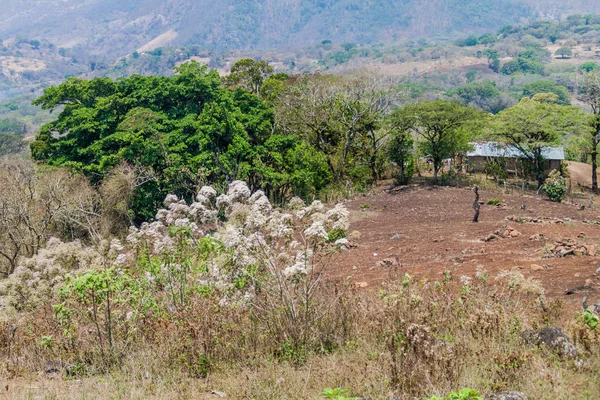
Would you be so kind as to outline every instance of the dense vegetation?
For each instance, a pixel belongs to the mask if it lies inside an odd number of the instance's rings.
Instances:
[[[491,277],[480,267],[475,275],[456,277],[448,270],[435,280],[419,280],[390,268],[390,278],[378,293],[357,291],[350,281],[327,272],[361,234],[350,230],[349,211],[338,201],[366,191],[381,179],[393,177],[400,186],[410,182],[415,172],[430,173],[433,185],[462,175],[459,161],[444,169],[448,160],[462,160],[475,140],[491,140],[514,146],[523,153],[523,179],[530,180],[553,201],[562,201],[567,190],[563,171],[544,171],[543,147],[566,144],[570,157],[596,164],[600,127],[600,74],[594,61],[568,63],[578,51],[592,52],[600,37],[600,25],[594,16],[574,16],[565,21],[504,28],[496,34],[477,35],[442,45],[421,40],[383,48],[326,40],[284,63],[286,74],[267,61],[244,58],[233,64],[227,77],[194,61],[179,64],[171,74],[155,75],[203,51],[193,46],[177,49],[160,48],[123,57],[114,68],[93,60],[94,79],[72,77],[47,89],[33,102],[45,112],[36,115],[24,100],[10,101],[0,111],[0,154],[22,152],[24,136],[43,123],[30,145],[33,163],[24,156],[0,159],[0,334],[0,376],[21,377],[41,371],[63,373],[65,377],[119,381],[123,375],[145,397],[170,390],[178,397],[197,397],[199,381],[204,391],[226,390],[236,398],[343,398],[351,393],[369,398],[472,398],[506,390],[523,390],[535,399],[598,397],[600,335],[596,305],[577,313],[547,299],[543,287],[514,269]],[[475,60],[465,67],[416,71],[395,79],[369,72],[338,75],[320,72],[376,60],[383,66],[454,59],[459,56]],[[545,343],[535,339],[540,327],[561,325],[572,339]],[[326,18],[342,4],[349,13],[365,11],[361,5],[335,1],[311,3]],[[479,6],[462,16],[479,24],[480,11],[522,10],[511,2],[485,6]],[[255,19],[253,3],[238,2],[228,17],[234,18],[240,10]],[[257,36],[248,31],[247,43],[238,43],[233,31],[218,39],[249,47]],[[23,47],[52,50],[42,42],[27,40]],[[391,14],[391,3],[381,3],[370,11]],[[77,49],[56,49],[61,58],[76,57]],[[508,175],[498,164],[492,174],[500,182]],[[226,58],[211,53],[211,62],[223,63]],[[473,3],[455,1],[454,7],[468,7]],[[114,398],[116,388],[102,395]],[[300,11],[307,22],[313,15]]]

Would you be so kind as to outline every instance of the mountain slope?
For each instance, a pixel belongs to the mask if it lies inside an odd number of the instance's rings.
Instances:
[[[206,49],[228,50],[241,49],[265,49],[291,46],[298,47],[328,39],[338,42],[351,42],[366,43],[392,40],[401,37],[419,37],[438,34],[480,32],[542,16],[556,18],[570,12],[589,12],[600,11],[600,4],[578,0],[567,1],[547,0],[499,0],[492,2],[485,0],[256,0],[167,0],[3,0],[3,8],[0,12],[0,37],[21,36],[28,39],[47,40],[58,47],[80,48],[86,52],[115,58],[142,48],[164,45],[198,44]]]

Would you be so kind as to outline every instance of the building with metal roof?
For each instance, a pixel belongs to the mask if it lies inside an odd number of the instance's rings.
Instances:
[[[484,142],[482,143],[472,143],[473,150],[467,153],[468,169],[473,172],[483,172],[486,168],[489,162],[496,160],[499,164],[504,166],[507,172],[519,173],[525,169],[526,165],[533,156],[532,154],[528,155],[524,153],[518,148],[508,144],[496,142]],[[564,147],[546,147],[542,149],[542,156],[544,159],[544,169],[547,173],[553,169],[560,170],[561,164],[565,159],[564,151]]]

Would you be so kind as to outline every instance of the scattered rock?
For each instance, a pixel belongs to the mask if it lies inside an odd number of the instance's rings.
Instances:
[[[366,282],[357,282],[353,284],[353,287],[356,288],[364,288],[368,287],[368,283]]]
[[[566,291],[565,290],[565,295],[570,295],[575,294],[581,292],[596,292],[597,290],[595,287],[587,285],[581,285],[572,288]]]
[[[590,286],[593,285],[594,281],[591,279],[586,279],[585,284],[586,286]]]
[[[594,256],[597,254],[597,250],[595,246],[588,245],[582,244],[578,244],[575,240],[571,239],[564,239],[554,243],[551,248],[546,248],[544,257],[547,258],[555,257],[560,258],[570,256]]]
[[[578,238],[583,239],[587,237],[587,235],[583,232],[582,232],[578,234],[577,237]]]
[[[596,275],[600,275],[600,268],[598,268],[595,272]]]
[[[488,242],[499,238],[498,236],[492,233],[492,234],[489,235],[483,239],[483,241]]]
[[[521,233],[515,230],[511,230],[513,231],[510,231],[510,236],[513,237],[517,237],[521,235]]]
[[[570,341],[560,328],[552,327],[545,327],[539,330],[531,330],[523,332],[523,337],[528,344],[539,346],[543,344],[553,351],[554,351],[563,356],[576,357],[577,353],[575,346]]]
[[[213,390],[212,392],[211,390],[211,394],[218,396],[220,398],[225,398],[228,396],[223,392],[221,392]]]
[[[505,218],[506,220],[521,223],[547,223],[562,224],[571,220],[567,219],[568,218],[562,219],[550,217],[539,217],[517,216],[509,216]]]
[[[379,261],[377,265],[378,267],[385,268],[394,266],[398,265],[398,261],[394,258],[386,258],[386,259]]]
[[[391,238],[391,240],[399,240],[401,236],[400,235],[399,233],[395,233]]]
[[[542,241],[547,239],[544,234],[539,233],[537,233],[529,237],[529,240],[534,241]]]
[[[534,264],[532,264],[530,268],[532,272],[541,271],[545,270],[546,269],[542,266]]]
[[[486,396],[486,400],[527,400],[527,396],[523,392],[513,391],[505,391],[507,392],[502,392],[490,394],[491,395]]]
[[[490,241],[497,238],[513,238],[517,237],[521,235],[521,233],[515,229],[509,226],[503,226],[503,227],[499,229],[482,240],[486,241]]]

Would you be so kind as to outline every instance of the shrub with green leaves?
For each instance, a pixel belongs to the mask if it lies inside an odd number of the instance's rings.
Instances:
[[[463,388],[462,390],[455,392],[450,393],[444,397],[440,397],[434,396],[424,400],[483,400],[483,398],[479,395],[478,391],[468,388]]]
[[[321,396],[327,399],[334,400],[358,400],[358,398],[356,397],[347,397],[345,396],[351,392],[347,389],[337,388],[325,388],[321,394]]]
[[[546,183],[541,188],[551,201],[556,202],[561,202],[564,198],[567,192],[566,180],[558,171],[554,170],[550,173]]]
[[[587,325],[590,329],[595,330],[597,327],[599,323],[599,317],[591,311],[589,310],[585,310],[582,314],[583,321],[585,325]]]

